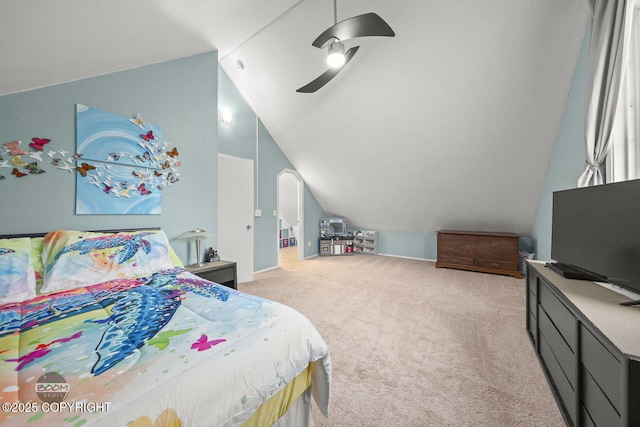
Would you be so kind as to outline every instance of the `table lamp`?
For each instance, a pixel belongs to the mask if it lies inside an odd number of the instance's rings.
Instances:
[[[201,240],[205,239],[210,236],[205,230],[197,227],[194,229],[184,234],[179,238],[184,239],[195,240],[196,246],[196,262],[195,266],[203,266],[203,263],[201,261]]]

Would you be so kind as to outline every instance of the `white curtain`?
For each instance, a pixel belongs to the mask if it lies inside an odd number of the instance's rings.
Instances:
[[[607,169],[606,178],[607,182],[616,182],[640,178],[640,49],[640,0],[636,0],[636,7],[634,12],[629,49],[628,66],[624,75],[620,96],[614,121],[609,153],[607,157]]]
[[[631,34],[631,25],[635,0],[589,0],[592,11],[592,21],[589,66],[589,78],[590,84],[585,127],[586,157],[587,167],[578,180],[578,187],[601,184],[604,182],[601,166],[606,159],[625,67],[628,62],[628,50]]]

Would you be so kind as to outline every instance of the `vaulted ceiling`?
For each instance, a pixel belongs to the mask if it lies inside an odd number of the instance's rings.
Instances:
[[[313,95],[294,92],[326,70],[325,51],[311,46],[311,42],[333,23],[333,0],[109,0],[31,0],[0,3],[0,95],[164,61],[217,49],[221,64],[328,214],[346,217],[350,226],[392,231],[433,231],[444,227],[529,233],[531,229],[589,14],[587,0],[400,0],[338,0],[338,21],[367,12],[376,12],[395,30],[395,38],[369,37],[344,42],[347,48],[359,44],[359,52],[338,76]]]

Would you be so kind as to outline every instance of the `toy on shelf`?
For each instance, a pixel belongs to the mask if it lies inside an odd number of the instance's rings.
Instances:
[[[347,232],[345,218],[322,218],[320,221],[319,255],[323,256],[332,255],[353,255],[354,249],[353,235]]]

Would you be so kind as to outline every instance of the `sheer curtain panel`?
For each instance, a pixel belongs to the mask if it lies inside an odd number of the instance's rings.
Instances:
[[[606,182],[616,182],[640,178],[640,108],[639,104],[640,98],[640,0],[635,0],[629,49],[628,66],[625,71],[613,127],[610,150],[607,159]]]
[[[580,187],[604,183],[601,166],[605,161],[611,136],[615,114],[623,79],[623,72],[628,60],[628,55],[634,6],[636,0],[589,0],[592,11],[592,21],[589,66],[589,79],[590,83],[585,127],[586,159],[587,166],[577,182]]]

